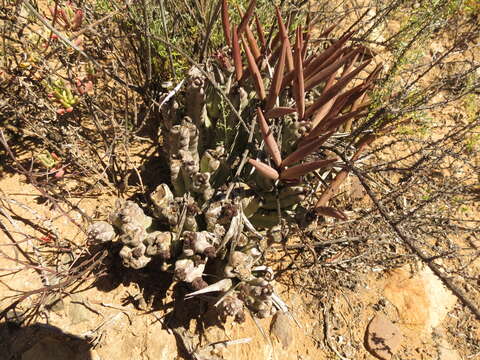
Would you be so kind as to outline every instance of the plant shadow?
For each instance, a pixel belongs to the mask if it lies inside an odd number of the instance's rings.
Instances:
[[[27,326],[20,326],[12,322],[4,322],[0,324],[0,357],[5,360],[63,360],[67,359],[76,360],[93,360],[90,350],[91,346],[87,341],[77,336],[64,332],[59,328],[50,325],[42,324],[34,324]]]
[[[178,335],[178,330],[182,333],[191,329],[193,321],[196,334],[201,336],[205,329],[214,326],[223,328],[219,313],[213,305],[217,299],[208,297],[197,297],[190,299],[185,299],[185,295],[193,291],[188,284],[174,282],[172,272],[161,271],[162,262],[158,259],[153,258],[149,264],[144,268],[136,270],[124,267],[118,254],[122,245],[113,243],[108,248],[108,254],[103,261],[101,275],[91,285],[102,292],[111,292],[120,286],[129,287],[133,284],[138,290],[137,294],[130,293],[124,297],[121,305],[132,305],[146,314],[158,312],[159,316],[162,320],[162,327],[167,330],[173,330],[174,334]],[[184,347],[177,335],[179,353]]]

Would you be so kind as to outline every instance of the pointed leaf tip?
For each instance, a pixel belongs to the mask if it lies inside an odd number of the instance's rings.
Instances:
[[[255,20],[258,37],[262,45],[263,50],[265,50],[267,46],[265,35],[263,28],[259,20],[257,15],[255,13]]]
[[[282,161],[280,151],[277,143],[275,140],[271,130],[270,129],[260,108],[257,108],[257,116],[262,134],[266,147],[272,159],[277,167],[279,167]]]
[[[247,26],[245,30],[246,37],[249,44],[251,50],[256,62],[258,62],[261,56],[261,52],[253,33],[249,26]]]
[[[277,180],[279,177],[279,173],[274,169],[268,165],[260,161],[255,160],[253,159],[249,159],[248,162],[260,173],[264,176],[268,178],[273,180]]]
[[[280,57],[277,63],[275,68],[273,77],[270,88],[268,99],[266,105],[266,109],[267,111],[271,110],[274,106],[277,99],[281,91],[284,74],[285,66],[285,60],[286,56],[287,46],[286,42],[282,42],[281,51]]]
[[[239,26],[238,27],[238,34],[241,35],[248,25],[250,19],[253,14],[256,4],[256,0],[251,0],[246,12],[243,16]]]
[[[302,160],[320,147],[320,146],[335,132],[331,131],[319,138],[311,140],[312,141],[307,142],[302,146],[292,153],[286,158],[282,161],[281,166],[282,168],[298,162]]]
[[[291,180],[296,179],[308,173],[317,169],[327,167],[332,165],[337,159],[332,157],[331,159],[321,160],[311,162],[294,166],[286,169],[281,172],[280,177],[281,180]]]
[[[287,49],[286,56],[286,61],[287,69],[289,72],[294,70],[294,64],[293,55],[290,42],[289,39],[287,29],[282,19],[280,10],[277,6],[276,8],[276,12],[279,29],[280,39],[282,42],[286,42]]]
[[[294,63],[296,75],[296,86],[294,87],[296,94],[296,104],[298,115],[300,120],[303,120],[305,112],[305,87],[303,71],[302,43],[303,39],[302,38],[301,27],[298,27],[296,34],[295,57],[295,63]]]
[[[251,51],[247,41],[242,37],[242,41],[246,56],[249,70],[253,78],[256,91],[257,95],[260,100],[265,100],[266,96],[263,80],[259,69],[257,65],[254,57]]]
[[[267,117],[265,118],[275,118],[284,116],[295,112],[296,111],[295,108],[283,107],[277,107],[268,111],[265,116]]]

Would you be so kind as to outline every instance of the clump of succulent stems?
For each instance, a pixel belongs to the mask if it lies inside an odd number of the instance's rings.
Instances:
[[[371,53],[363,47],[348,44],[354,32],[348,32],[321,50],[309,50],[310,24],[304,29],[300,26],[290,35],[277,7],[277,32],[267,37],[255,13],[256,0],[250,2],[238,25],[232,23],[227,0],[222,0],[221,13],[226,46],[217,54],[222,63],[208,62],[204,69],[192,68],[183,88],[163,108],[163,139],[170,170],[170,181],[159,185],[150,195],[151,205],[148,217],[135,202],[119,200],[108,222],[96,222],[90,229],[90,236],[97,241],[120,241],[123,246],[119,254],[126,267],[137,269],[147,266],[154,257],[164,263],[159,270],[173,272],[174,280],[188,283],[193,291],[187,297],[208,294],[216,296],[215,305],[222,320],[230,316],[237,321],[245,320],[245,307],[257,317],[269,317],[284,306],[274,292],[272,270],[263,265],[266,243],[264,235],[286,220],[291,221],[311,188],[304,180],[314,170],[321,174],[330,169],[341,169],[332,177],[325,177],[326,185],[315,207],[317,214],[345,220],[346,216],[342,211],[329,206],[329,202],[348,173],[336,156],[327,155],[324,145],[331,146],[335,133],[343,126],[366,115],[369,103],[367,94],[380,70],[379,66],[361,81],[357,79],[371,61]],[[355,161],[373,138],[366,136],[357,140],[350,161]],[[217,81],[214,87],[204,73],[212,73]],[[333,31],[333,25],[319,36],[325,37]],[[228,101],[218,94],[219,88]],[[254,22],[256,35],[252,29]]]

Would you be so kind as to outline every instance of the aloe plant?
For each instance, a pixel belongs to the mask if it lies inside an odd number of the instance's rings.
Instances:
[[[162,109],[162,133],[170,170],[170,183],[159,185],[150,195],[152,205],[150,214],[158,220],[154,222],[139,206],[130,201],[119,201],[108,222],[98,222],[91,227],[91,238],[98,241],[118,240],[124,245],[119,254],[125,266],[137,269],[148,265],[153,257],[163,260],[162,271],[173,271],[175,280],[189,283],[193,289],[190,297],[211,292],[219,297],[216,306],[222,318],[232,316],[238,321],[244,320],[244,306],[259,317],[269,316],[282,306],[273,290],[271,271],[262,264],[265,247],[265,231],[269,232],[283,219],[293,219],[297,207],[304,200],[309,188],[304,182],[305,175],[313,171],[321,171],[339,164],[339,158],[325,155],[321,147],[330,142],[337,130],[345,124],[366,115],[368,104],[367,94],[380,70],[379,66],[362,81],[355,80],[371,61],[363,59],[368,51],[362,47],[348,44],[354,32],[348,32],[321,51],[307,49],[312,29],[299,27],[290,35],[277,7],[276,11],[277,32],[268,38],[255,12],[256,1],[252,0],[238,24],[232,22],[227,1],[221,0],[221,16],[226,46],[217,53],[220,65],[208,61],[203,69],[192,68],[181,90]],[[329,200],[345,177],[347,170],[341,170],[325,189],[317,205],[317,214],[345,219],[344,212],[328,206]],[[372,137],[359,139],[352,161],[356,160]],[[208,278],[203,276],[206,268],[212,271]],[[324,36],[332,31],[332,27],[325,31]],[[251,28],[254,21],[256,36]],[[306,160],[313,156],[318,159]]]

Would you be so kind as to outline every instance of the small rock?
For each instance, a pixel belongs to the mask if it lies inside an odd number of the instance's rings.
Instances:
[[[403,327],[417,332],[431,332],[433,328],[439,325],[447,315],[453,308],[457,300],[456,298],[433,273],[427,266],[420,272],[412,276],[407,267],[391,271],[383,291],[385,297],[389,302],[393,304],[398,311]]]
[[[280,311],[274,315],[271,324],[270,329],[270,333],[275,336],[282,345],[284,349],[287,349],[291,344],[293,340],[292,330],[288,316],[284,312]]]
[[[377,314],[371,321],[368,326],[366,336],[366,342],[368,350],[375,356],[383,360],[389,360],[398,350],[402,340],[402,336],[398,327],[391,322],[387,317],[381,314]]]

